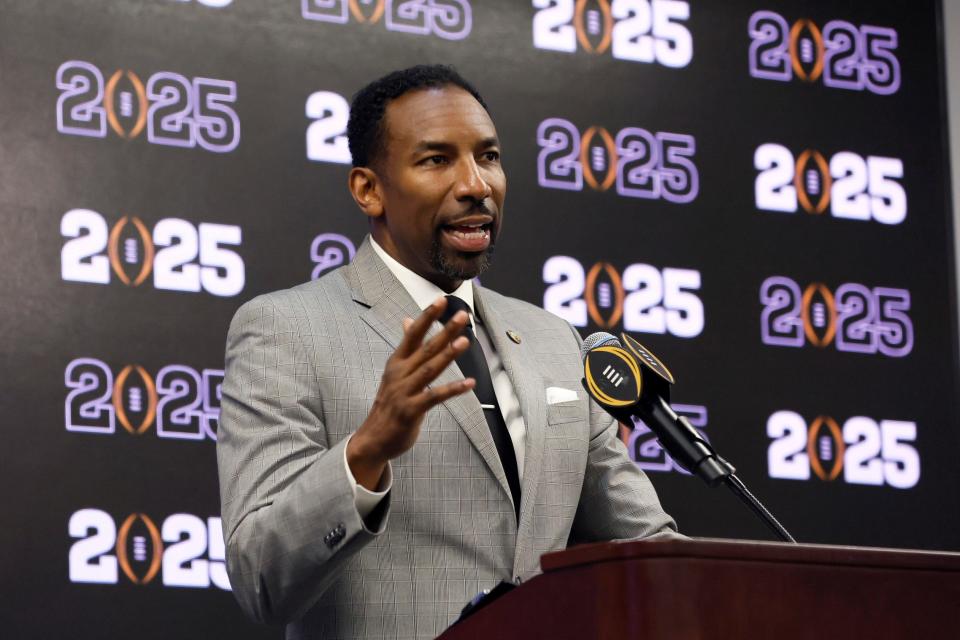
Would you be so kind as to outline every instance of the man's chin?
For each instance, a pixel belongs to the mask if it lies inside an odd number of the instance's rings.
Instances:
[[[493,244],[483,251],[475,253],[469,253],[442,248],[433,255],[434,266],[438,272],[449,278],[457,280],[470,280],[480,275],[488,269],[492,262]]]

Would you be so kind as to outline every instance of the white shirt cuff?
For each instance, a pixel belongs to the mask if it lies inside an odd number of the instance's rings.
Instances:
[[[365,519],[376,507],[389,492],[392,487],[392,469],[389,462],[381,478],[376,491],[371,491],[358,484],[347,462],[346,451],[348,447],[344,446],[343,460],[346,474],[354,494],[356,507],[361,519]],[[348,437],[347,444],[352,436]]]

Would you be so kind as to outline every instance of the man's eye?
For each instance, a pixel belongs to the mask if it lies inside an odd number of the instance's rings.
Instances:
[[[441,165],[446,163],[446,157],[442,155],[434,155],[426,158],[422,161],[424,164],[433,165]]]
[[[498,162],[500,159],[500,153],[496,151],[488,151],[483,154],[484,160],[491,162]]]

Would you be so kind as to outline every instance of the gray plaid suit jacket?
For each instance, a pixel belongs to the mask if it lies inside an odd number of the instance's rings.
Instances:
[[[519,528],[507,482],[479,403],[474,393],[456,397],[428,411],[416,446],[392,462],[393,489],[366,523],[359,517],[344,463],[345,438],[361,425],[372,403],[386,361],[402,338],[402,319],[420,312],[410,296],[365,240],[352,263],[308,284],[258,297],[240,308],[229,329],[217,451],[229,574],[235,595],[245,611],[258,620],[287,622],[287,638],[436,637],[456,618],[463,605],[481,590],[516,577],[525,578],[538,572],[540,555],[579,542],[668,535],[676,530],[645,475],[629,460],[614,421],[587,397],[579,382],[582,375],[578,335],[566,322],[535,306],[477,286],[475,305],[514,385],[527,427]],[[577,399],[547,405],[546,387],[575,390]],[[437,385],[463,377],[454,363],[438,378]],[[520,345],[507,338],[507,329],[521,334]]]

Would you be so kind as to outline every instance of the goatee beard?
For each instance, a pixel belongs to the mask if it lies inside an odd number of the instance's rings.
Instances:
[[[478,256],[457,252],[465,258],[463,263],[451,261],[443,249],[439,237],[435,237],[431,247],[430,261],[431,265],[437,272],[450,279],[463,281],[473,279],[487,270],[491,264],[494,250],[493,241],[486,250]]]

